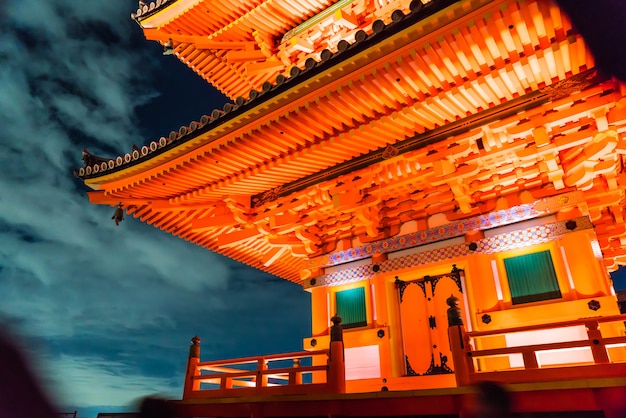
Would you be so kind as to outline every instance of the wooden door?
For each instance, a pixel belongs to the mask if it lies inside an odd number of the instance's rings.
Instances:
[[[454,373],[448,338],[447,305],[446,300],[453,295],[461,301],[461,309],[464,311],[461,280],[462,271],[454,267],[451,273],[434,276],[426,276],[409,281],[396,280],[399,296],[405,368],[405,376],[423,376]]]

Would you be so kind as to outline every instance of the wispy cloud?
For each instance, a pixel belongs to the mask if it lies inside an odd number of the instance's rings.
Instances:
[[[71,175],[71,169],[78,166],[83,146],[98,154],[113,155],[125,153],[133,143],[141,144],[146,127],[137,122],[138,110],[160,94],[153,80],[162,77],[157,66],[137,43],[141,36],[128,16],[136,1],[8,0],[0,3],[0,177],[0,316],[18,328],[27,350],[33,350],[40,359],[42,379],[54,388],[59,404],[80,406],[97,405],[125,405],[131,400],[150,393],[180,394],[188,339],[196,333],[204,337],[203,356],[207,359],[270,352],[283,340],[285,350],[299,349],[299,338],[308,333],[306,314],[309,308],[307,295],[295,286],[251,270],[128,218],[119,228],[110,220],[112,208],[89,205],[80,184]],[[211,104],[204,103],[190,119],[211,111]],[[282,301],[269,312],[270,301]],[[240,344],[247,337],[256,344]]]
[[[171,378],[164,378],[145,375],[130,367],[123,361],[112,361],[96,356],[89,357],[63,356],[55,361],[56,366],[63,371],[64,379],[60,384],[65,392],[71,391],[73,396],[76,400],[75,407],[87,407],[100,404],[105,399],[116,399],[119,405],[131,405],[138,400],[138,394],[159,394],[165,397],[175,398],[180,396],[179,387],[180,383]]]

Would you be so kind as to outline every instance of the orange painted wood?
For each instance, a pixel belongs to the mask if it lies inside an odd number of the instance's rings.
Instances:
[[[496,381],[506,383],[555,382],[582,379],[603,379],[619,377],[623,377],[626,372],[626,363],[613,363],[615,364],[597,365],[578,365],[574,367],[554,367],[525,370],[503,370],[491,372],[477,372],[471,375],[471,382],[486,381]]]
[[[467,332],[468,336],[472,337],[480,337],[515,332],[531,331],[549,328],[569,327],[570,326],[583,325],[589,322],[595,322],[602,323],[624,321],[626,320],[626,314],[622,315],[616,315],[606,316],[587,318],[583,318],[574,320],[554,322],[550,323],[531,325],[518,326],[504,329],[477,331]]]
[[[416,413],[436,415],[451,414],[459,414],[470,397],[470,392],[466,389],[450,389],[417,393],[413,391],[381,392],[369,394],[317,395],[281,397],[271,396],[251,399],[239,398],[237,402],[218,400],[196,400],[173,402],[177,415],[184,418],[195,416],[215,416],[232,417],[251,416],[252,410],[263,412],[261,416],[272,417],[324,416],[344,416],[349,417],[372,416],[410,416]],[[603,387],[592,382],[581,388],[564,388],[547,384],[540,387],[510,386],[513,398],[514,412],[520,414],[538,412],[569,412],[572,417],[579,411],[621,411],[624,406],[624,386],[613,386]]]
[[[286,368],[266,369],[262,368],[257,370],[247,371],[228,372],[227,375],[229,379],[243,378],[261,375],[266,378],[276,378],[280,377],[286,380],[288,375],[293,371],[293,368]],[[222,373],[215,373],[213,374],[209,374],[197,375],[193,377],[194,380],[205,381],[219,379],[225,375]],[[298,372],[305,373],[309,373],[317,371],[326,371],[328,366],[324,365],[322,366],[301,366],[298,370]],[[258,379],[257,382],[257,387],[267,387],[267,382],[265,381],[262,385]]]
[[[509,0],[493,2],[447,26],[427,34],[417,27],[373,51],[366,60],[345,62],[305,87],[299,86],[215,130],[210,130],[184,150],[160,156],[108,178],[97,185],[110,199],[99,203],[123,204],[130,214],[181,237],[254,265],[270,263],[267,270],[298,282],[301,259],[302,243],[295,252],[278,252],[266,242],[247,240],[248,247],[217,247],[219,235],[231,232],[217,225],[200,233],[191,229],[191,219],[201,219],[194,211],[230,195],[254,195],[313,174],[398,141],[463,118],[579,72],[593,64],[593,60],[566,17],[555,7]],[[412,170],[372,166],[358,175],[371,171],[370,183],[363,188],[381,202],[422,189],[425,199],[411,197],[413,216],[449,211],[447,216],[460,217],[477,213],[480,202],[527,189],[539,194],[548,182],[558,189],[569,186],[568,179],[581,184],[594,176],[594,187],[588,191],[590,213],[597,218],[608,203],[618,208],[620,202],[602,194],[609,184],[618,186],[617,165],[609,158],[584,177],[567,177],[565,173],[579,167],[567,152],[591,141],[598,132],[594,117],[587,117],[606,106],[615,129],[621,129],[625,122],[610,109],[621,97],[620,90],[607,83],[485,126],[486,131],[506,132],[505,136],[491,135],[448,139],[429,148],[402,155],[401,160],[416,162]],[[192,37],[223,43],[223,47],[250,47],[268,42],[268,33],[257,35],[240,30],[247,27],[246,19],[256,19],[279,8],[290,17],[304,5],[249,3],[220,7],[207,14],[208,2],[201,3],[157,31]],[[359,220],[354,206],[346,219],[341,218],[326,193],[332,192],[333,180],[319,186],[324,193],[309,188],[268,205],[249,222],[263,221],[263,214],[277,213],[277,205],[287,205],[295,198],[300,219],[305,213],[315,226],[327,217],[338,217],[338,222],[320,225],[317,243],[332,245],[339,237],[375,231]],[[245,69],[238,63],[225,65],[205,56],[189,43],[176,48],[205,77],[211,72],[222,81],[227,79],[246,96],[251,84],[237,81]],[[452,153],[453,166],[473,167],[467,173],[457,168],[447,178],[432,178],[436,154],[426,155],[429,150]],[[549,125],[545,136],[555,147],[551,150],[533,143],[532,130]],[[214,53],[223,61],[228,53],[246,50],[219,49]],[[611,248],[609,265],[613,266],[622,254]],[[472,185],[468,190],[454,184],[455,176]],[[248,16],[230,29],[225,29],[235,16]],[[384,219],[383,227],[398,223],[398,219]],[[306,6],[310,13],[322,4]],[[598,237],[602,243],[608,242],[608,235]],[[253,82],[266,82],[260,74]],[[458,213],[451,213],[456,206],[464,208]],[[274,232],[287,233],[288,226]],[[480,137],[484,151],[477,146]]]

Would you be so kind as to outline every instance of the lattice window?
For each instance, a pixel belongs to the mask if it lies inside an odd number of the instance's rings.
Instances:
[[[342,319],[341,323],[344,329],[366,326],[367,324],[366,304],[365,291],[364,287],[361,287],[352,289],[336,292],[336,312]]]
[[[511,294],[512,301],[513,305],[546,300],[562,298],[550,251],[543,251],[504,259],[504,264]]]

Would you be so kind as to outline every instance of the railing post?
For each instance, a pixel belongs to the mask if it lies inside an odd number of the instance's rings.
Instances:
[[[194,377],[200,375],[200,371],[198,370],[197,366],[200,361],[200,344],[201,340],[198,336],[194,336],[191,340],[191,345],[189,351],[184,387],[183,399],[188,399],[192,392],[200,389],[200,382],[195,380]]]
[[[293,361],[293,369],[289,375],[289,385],[298,385],[302,384],[302,373],[297,370],[301,367],[301,362],[300,358],[294,358]]]
[[[470,374],[474,371],[473,360],[471,357],[471,348],[469,344],[469,339],[466,334],[459,306],[460,300],[452,295],[446,301],[449,307],[447,311],[449,344],[455,371],[455,375],[457,386],[465,386],[471,384],[471,378]]]
[[[220,390],[228,389],[232,389],[233,387],[233,385],[232,378],[231,378],[226,375],[220,378]]]
[[[266,387],[268,382],[268,378],[266,374],[262,373],[267,370],[267,361],[263,358],[259,358],[258,361],[257,367],[256,382],[256,386],[257,388],[262,387]]]
[[[346,385],[345,380],[345,357],[344,350],[342,326],[340,324],[342,319],[338,316],[333,316],[331,320],[333,324],[330,331],[330,345],[328,367],[327,382],[335,393],[345,393],[345,389]]]
[[[608,356],[601,332],[599,329],[599,324],[597,320],[585,322],[588,337],[591,342],[591,349],[594,360],[596,364],[607,364],[610,362]]]
[[[529,370],[532,369],[538,369],[539,367],[535,351],[522,351],[522,356],[525,369]]]

